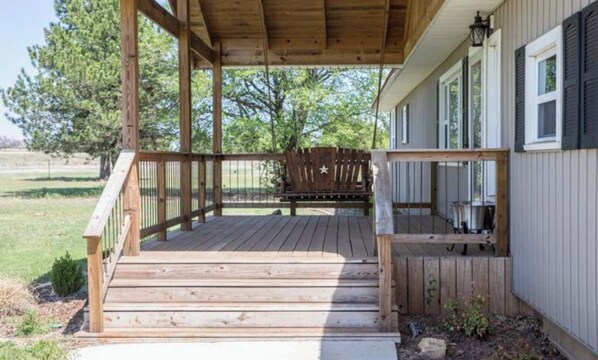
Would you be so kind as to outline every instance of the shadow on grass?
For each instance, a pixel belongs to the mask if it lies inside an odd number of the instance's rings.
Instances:
[[[99,181],[99,177],[68,177],[62,176],[64,177],[40,177],[27,179],[27,181],[46,182],[50,181],[61,182],[92,182]]]
[[[95,186],[97,187],[79,187],[57,188],[38,188],[25,190],[21,191],[9,192],[5,194],[5,197],[17,197],[29,199],[56,198],[83,198],[100,197],[103,187]]]

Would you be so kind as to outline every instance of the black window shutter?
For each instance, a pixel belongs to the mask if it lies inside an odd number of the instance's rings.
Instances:
[[[525,62],[526,58],[525,53],[525,45],[515,51],[515,127],[514,132],[515,136],[514,143],[514,148],[515,152],[524,152],[525,136],[525,79],[526,75],[525,66]]]
[[[563,21],[563,82],[562,145],[562,150],[578,149],[580,140],[579,132],[580,126],[580,77],[581,59],[580,55],[581,51],[581,13],[579,12]]]
[[[440,82],[439,79],[436,83],[436,127],[435,125],[436,133],[435,141],[436,143],[436,148],[440,148],[440,147],[443,142],[444,141],[439,138],[440,132],[440,101]]]
[[[468,123],[469,119],[468,115],[469,107],[468,100],[469,94],[468,89],[469,91],[469,58],[465,57],[462,61],[462,119],[462,148],[469,148],[469,125]]]
[[[583,10],[582,15],[581,67],[581,129],[581,137],[580,148],[598,148],[598,2],[594,2]]]

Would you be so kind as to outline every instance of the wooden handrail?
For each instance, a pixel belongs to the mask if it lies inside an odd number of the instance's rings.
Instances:
[[[392,150],[386,151],[388,161],[400,161],[439,162],[468,161],[494,161],[502,155],[509,152],[509,149],[499,148],[495,149],[408,149]]]
[[[123,150],[120,154],[114,167],[112,174],[104,188],[88,224],[83,236],[84,238],[101,237],[102,233],[120,193],[125,185],[132,166],[135,159],[135,151]]]

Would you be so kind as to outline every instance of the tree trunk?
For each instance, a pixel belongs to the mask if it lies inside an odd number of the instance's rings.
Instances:
[[[100,169],[99,176],[100,180],[105,180],[109,178],[111,174],[112,168],[112,163],[109,155],[101,155],[100,160]]]

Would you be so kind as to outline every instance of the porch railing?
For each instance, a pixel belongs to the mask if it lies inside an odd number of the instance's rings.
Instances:
[[[393,249],[392,244],[489,244],[495,247],[496,256],[508,256],[508,149],[480,149],[464,150],[408,150],[372,151],[372,165],[374,185],[375,238],[379,264],[379,295],[380,323],[383,330],[389,330],[391,326],[392,254]],[[474,200],[487,201],[487,183],[492,183],[493,188],[494,218],[491,230],[473,234],[466,231],[453,231],[449,227],[459,228],[460,224],[450,224],[449,203]],[[425,227],[421,224],[417,230],[418,223],[398,226],[396,219],[395,209],[409,220],[423,216],[425,210],[433,219],[440,213],[447,231],[436,233],[434,225]],[[449,196],[449,186],[439,187],[438,183],[442,180],[439,167],[446,173],[452,168],[456,169],[456,187]],[[468,170],[463,183],[459,174],[465,166]],[[461,183],[467,184],[466,190],[460,191]],[[490,173],[494,178],[490,181],[486,178]],[[394,178],[390,177],[392,168]],[[439,196],[439,191],[446,192]]]
[[[112,174],[105,187],[93,213],[84,234],[87,241],[87,251],[89,314],[89,332],[101,332],[103,328],[103,301],[110,281],[114,272],[119,256],[126,246],[130,246],[129,252],[135,252],[134,245],[130,244],[133,239],[138,207],[131,193],[137,185],[137,180],[134,169],[136,157],[134,151],[124,151],[119,155]]]
[[[216,156],[211,154],[185,154],[173,152],[155,152],[145,151],[139,153],[139,181],[141,200],[141,238],[149,238],[155,234],[158,240],[165,241],[168,230],[194,218],[201,222],[205,222],[205,215],[217,208],[214,198],[214,164]],[[191,161],[191,199],[182,199],[184,162]],[[190,207],[184,207],[184,201],[190,201]],[[190,214],[184,214],[186,208],[189,208]]]

